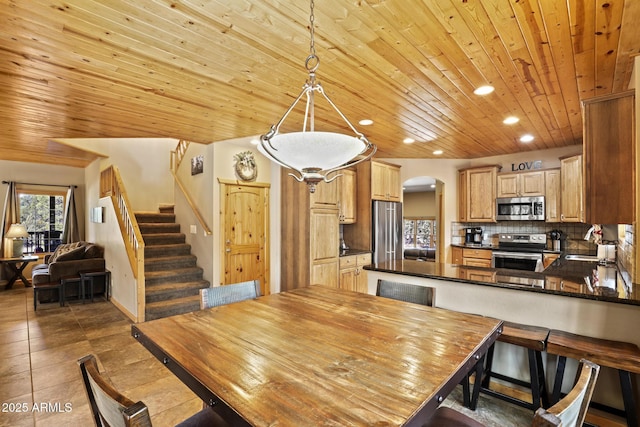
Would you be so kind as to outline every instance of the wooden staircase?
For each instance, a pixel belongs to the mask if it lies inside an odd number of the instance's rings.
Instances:
[[[180,226],[175,221],[173,206],[160,207],[158,213],[139,212],[135,214],[137,222],[145,244],[145,321],[194,311],[199,309],[199,289],[209,287],[209,282],[203,279],[203,269],[197,266],[197,257],[191,254],[191,246],[185,243],[185,235],[180,232]]]

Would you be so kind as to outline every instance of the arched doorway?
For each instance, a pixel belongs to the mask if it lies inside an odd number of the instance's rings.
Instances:
[[[443,214],[443,182],[429,176],[420,176],[408,179],[403,184],[403,238],[405,259],[417,259],[423,261],[431,261],[440,262],[440,257],[443,253],[443,233],[441,229]]]

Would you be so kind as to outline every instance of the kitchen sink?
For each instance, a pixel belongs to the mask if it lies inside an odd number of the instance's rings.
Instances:
[[[582,255],[574,254],[567,254],[565,257],[566,260],[584,261],[591,262],[598,262],[598,260],[597,256]]]

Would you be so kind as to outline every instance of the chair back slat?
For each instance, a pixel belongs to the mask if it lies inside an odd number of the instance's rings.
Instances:
[[[142,402],[134,402],[117,391],[99,372],[96,359],[94,355],[89,355],[82,358],[78,361],[95,423],[99,427],[105,426],[114,427],[151,427],[151,422],[148,409]]]
[[[379,279],[378,281],[376,295],[397,300],[419,304],[433,307],[435,303],[435,289],[431,287],[402,283]]]
[[[223,285],[216,287],[206,288],[200,290],[200,307],[203,309],[219,306],[256,298],[261,296],[260,283],[258,279],[229,285]]]
[[[555,405],[546,410],[541,408],[536,411],[533,422],[533,427],[551,427],[558,426],[569,427],[582,426],[591,400],[600,368],[599,365],[583,359],[580,363],[577,373],[578,379],[575,385],[569,393]]]

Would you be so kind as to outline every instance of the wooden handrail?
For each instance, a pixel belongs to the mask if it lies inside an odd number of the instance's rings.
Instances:
[[[118,222],[124,241],[127,254],[137,285],[138,312],[137,317],[138,321],[144,321],[145,299],[144,254],[145,245],[136,218],[129,202],[127,194],[118,169],[114,166],[110,166],[101,172],[100,181],[100,197],[111,197]]]
[[[170,169],[176,183],[187,201],[187,202],[200,224],[203,230],[206,235],[211,235],[212,231],[206,222],[203,216],[200,212],[185,186],[177,175],[177,171],[183,159],[189,145],[189,141],[180,140],[175,150],[171,152]]]

